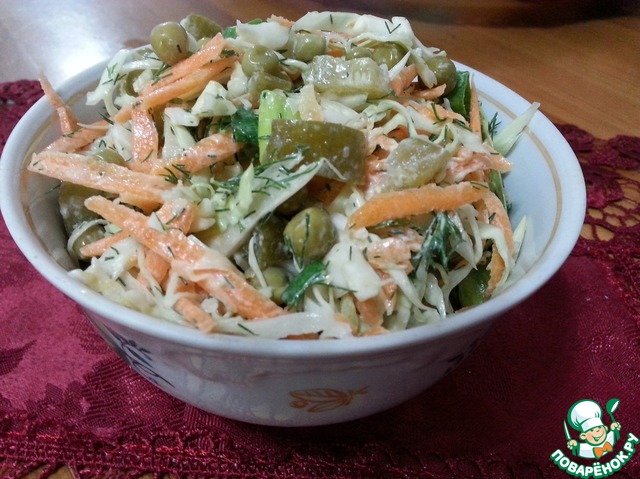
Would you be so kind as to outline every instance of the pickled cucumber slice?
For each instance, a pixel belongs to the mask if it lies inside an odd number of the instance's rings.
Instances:
[[[343,58],[338,58],[327,55],[315,56],[308,69],[303,74],[304,84],[313,84],[318,93],[330,91],[339,95],[346,95],[362,93],[366,93],[369,99],[378,99],[390,94],[391,90],[389,74],[387,68],[379,65],[372,58],[364,57],[347,60]]]
[[[364,181],[365,165],[365,159],[367,151],[367,141],[365,135],[359,130],[335,123],[316,121],[278,119],[272,121],[270,138],[264,156],[271,162],[299,152],[303,154],[303,163],[308,164],[324,159],[329,162],[330,166],[324,165],[317,175],[350,183],[360,184]]]

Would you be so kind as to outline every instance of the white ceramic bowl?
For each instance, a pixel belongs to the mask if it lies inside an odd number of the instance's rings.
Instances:
[[[537,113],[509,157],[515,166],[506,179],[506,187],[513,204],[511,215],[514,222],[527,215],[528,228],[518,263],[518,271],[509,287],[490,301],[438,323],[380,336],[324,341],[282,341],[220,335],[209,335],[139,313],[109,301],[66,274],[71,265],[65,249],[65,237],[52,187],[56,181],[25,171],[25,159],[59,135],[53,110],[43,98],[28,111],[11,134],[0,162],[0,207],[9,230],[27,259],[49,282],[82,307],[99,332],[133,369],[168,393],[192,405],[215,414],[252,423],[288,426],[303,426],[336,423],[370,415],[399,404],[421,392],[452,370],[475,346],[496,318],[538,290],[559,268],[571,251],[580,233],[586,204],[584,181],[576,157],[558,130],[541,113]],[[469,68],[473,73],[484,107],[490,116],[497,112],[504,125],[526,109],[529,103],[506,87]],[[104,65],[97,65],[65,83],[59,93],[73,105],[78,116],[85,121],[98,120],[96,112],[84,106],[84,94],[98,79]]]

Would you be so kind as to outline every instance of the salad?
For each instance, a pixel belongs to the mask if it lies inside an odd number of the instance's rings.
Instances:
[[[69,273],[108,298],[133,309],[207,332],[285,339],[319,339],[384,334],[450,318],[453,313],[483,303],[503,287],[513,269],[525,225],[512,226],[502,178],[512,167],[506,156],[539,105],[533,104],[524,114],[497,132],[498,119],[485,117],[471,74],[458,69],[442,50],[421,44],[405,17],[388,19],[342,12],[312,12],[295,21],[275,16],[224,28],[208,18],[192,14],[180,21],[160,24],[152,30],[148,46],[116,52],[86,100],[102,117],[92,124],[80,123],[44,77],[40,83],[58,115],[62,135],[30,159],[28,170],[58,179],[59,208],[68,236],[68,250],[79,266]]]

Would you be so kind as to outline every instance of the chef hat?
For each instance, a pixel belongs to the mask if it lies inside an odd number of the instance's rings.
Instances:
[[[569,410],[568,417],[569,422],[574,429],[582,432],[586,432],[594,427],[603,426],[603,423],[601,419],[602,413],[602,409],[596,402],[589,400],[583,400],[575,403]]]

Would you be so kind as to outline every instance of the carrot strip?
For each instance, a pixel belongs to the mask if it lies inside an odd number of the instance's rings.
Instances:
[[[148,109],[163,105],[177,98],[190,98],[200,93],[210,81],[220,77],[224,72],[232,66],[236,59],[232,57],[227,57],[216,61],[198,69],[179,79],[160,88],[155,89],[138,97],[134,105],[124,107],[115,115],[111,118],[115,122],[122,123],[126,121],[131,117],[133,106]]]
[[[492,256],[487,268],[489,271],[489,278],[485,292],[485,298],[489,299],[502,279],[506,271],[506,263],[499,253],[495,244],[492,247]]]
[[[471,88],[470,101],[469,122],[471,130],[475,133],[480,137],[482,136],[481,127],[480,106],[476,87],[472,81]]]
[[[192,203],[183,199],[176,199],[163,204],[161,208],[155,213],[158,219],[162,222],[165,229],[174,228],[179,230],[184,233],[188,232],[197,214],[197,207]]]
[[[196,272],[205,276],[196,282],[212,296],[220,299],[227,307],[231,306],[231,313],[236,312],[243,317],[249,319],[256,319],[274,317],[285,314],[284,310],[260,293],[244,279],[241,274],[224,270],[210,269],[203,269]],[[188,269],[184,270],[177,266],[176,270],[184,275],[188,274]]]
[[[127,238],[129,235],[121,231],[113,235],[102,238],[91,243],[87,244],[80,249],[81,255],[87,258],[100,256],[103,254],[114,245],[120,241]]]
[[[421,104],[414,101],[411,101],[406,104],[412,107],[426,118],[433,122],[438,122],[449,119],[453,120],[457,120],[462,122],[466,122],[465,118],[461,114],[448,110],[441,105],[433,103],[425,104]]]
[[[292,27],[295,23],[295,22],[284,17],[275,15],[272,14],[269,18],[268,21],[273,21],[278,23],[283,26],[288,28]]]
[[[384,308],[386,313],[390,315],[395,310],[395,306],[397,301],[397,297],[396,293],[398,289],[398,285],[394,282],[388,282],[382,286],[380,295],[383,301]],[[385,279],[389,278],[389,274],[379,274],[381,278]]]
[[[444,85],[437,86],[429,89],[417,91],[412,93],[412,96],[418,97],[427,100],[434,100],[439,98],[443,95],[446,88],[446,84],[442,84]]]
[[[168,291],[171,287],[171,291],[175,294],[188,295],[188,297],[194,301],[198,299],[201,301],[207,298],[209,294],[203,290],[200,286],[193,282],[180,277],[177,283],[172,285],[170,283],[175,275],[175,272],[170,269],[168,273],[160,284],[163,290]]]
[[[141,198],[138,194],[125,192],[119,195],[119,202],[136,207],[142,211],[146,214],[148,214],[153,211],[157,208],[159,203],[158,200],[152,200]]]
[[[179,179],[184,171],[195,172],[233,157],[239,149],[238,145],[230,134],[213,134],[201,140],[178,157],[158,159],[150,164],[150,173],[166,175],[168,171],[172,171]]]
[[[468,182],[443,187],[433,184],[429,184],[416,188],[379,194],[372,198],[351,214],[348,221],[349,227],[354,229],[376,225],[386,221],[433,212],[452,210],[464,205],[478,200],[482,198],[486,189]]]
[[[77,152],[105,134],[108,124],[106,121],[102,120],[86,127],[80,127],[72,132],[61,136],[44,148],[45,151],[53,151],[69,153],[73,153]]]
[[[479,211],[484,215],[488,215],[488,219],[489,223],[500,228],[504,233],[505,239],[508,249],[509,256],[513,255],[514,250],[513,233],[508,214],[502,203],[496,195],[488,189],[479,204]],[[503,278],[506,272],[506,262],[511,260],[511,258],[503,258],[500,253],[495,243],[492,247],[492,258],[488,265],[488,269],[490,274],[485,295],[488,299]]]
[[[355,302],[356,307],[362,319],[370,326],[374,328],[382,326],[384,308],[381,305],[378,296],[362,301],[356,299]]]
[[[326,207],[330,205],[340,193],[345,185],[345,183],[337,180],[316,176],[311,179],[307,185],[307,189],[310,196],[321,203]]]
[[[413,81],[417,74],[416,65],[412,64],[405,67],[400,71],[398,75],[394,77],[391,81],[391,85],[392,89],[397,96],[401,96],[405,89],[409,87]]]
[[[383,317],[385,310],[385,306],[383,300],[379,294],[378,296],[362,301],[355,299],[355,305],[359,315],[362,319],[370,328],[365,335],[373,335],[385,333],[386,329],[382,326],[383,322]]]
[[[485,190],[482,200],[489,215],[489,223],[495,226],[497,226],[504,231],[506,242],[510,253],[514,252],[513,233],[509,217],[507,212],[499,198],[492,192],[488,190]]]
[[[203,332],[208,334],[215,332],[217,325],[211,315],[202,309],[197,303],[186,297],[180,297],[174,304],[174,309],[190,322]]]
[[[364,191],[372,190],[379,181],[380,181],[385,170],[385,160],[388,155],[388,150],[383,149],[368,156],[365,160],[365,171],[364,175],[365,179],[364,184]]]
[[[392,236],[393,237],[384,238],[373,242],[367,246],[367,259],[370,265],[378,270],[392,266],[390,265],[401,266],[408,274],[413,268],[411,261],[412,253],[410,244],[403,239]]]
[[[409,137],[409,133],[408,128],[404,125],[398,125],[396,128],[388,133],[387,136],[399,142],[400,141]]]
[[[142,94],[146,95],[152,91],[159,89],[184,77],[207,64],[212,62],[218,58],[224,46],[224,39],[222,34],[218,34],[212,38],[196,52],[187,58],[177,63],[164,71],[160,79],[144,87]]]
[[[156,252],[150,250],[146,252],[144,259],[144,266],[150,275],[157,283],[161,283],[167,275],[170,268],[170,264]],[[139,275],[139,280],[147,287],[149,286],[143,275]]]
[[[128,166],[133,170],[147,172],[149,169],[149,164],[157,159],[158,151],[158,132],[151,113],[139,105],[133,108],[131,115],[132,149],[132,160]]]
[[[78,129],[78,125],[76,117],[72,110],[62,99],[53,88],[47,78],[42,75],[39,79],[41,87],[47,98],[56,111],[59,119],[61,130],[63,135],[67,135],[71,134]]]
[[[127,168],[78,154],[53,152],[47,152],[34,154],[28,167],[29,170],[51,177],[112,193],[119,194],[137,206],[152,204],[159,204],[163,202],[163,193],[173,186],[160,177],[132,171]]]
[[[187,279],[193,278],[203,289],[213,296],[218,298],[229,308],[248,319],[274,317],[285,313],[282,309],[251,286],[231,262],[223,255],[194,241],[175,228],[162,232],[148,226],[148,217],[125,206],[114,203],[101,196],[87,198],[85,205],[108,221],[115,224],[145,246],[159,254],[166,261],[171,262],[174,272]],[[199,269],[199,265],[206,266]],[[208,267],[212,264],[216,267]]]
[[[470,180],[470,173],[480,172],[482,175],[474,175],[480,178],[484,178],[486,172],[492,169],[502,172],[507,172],[511,170],[512,166],[510,162],[503,156],[498,154],[491,154],[480,152],[473,152],[463,147],[461,147],[457,155],[449,161],[446,167],[446,174],[443,180],[450,183],[456,183],[465,180]]]

